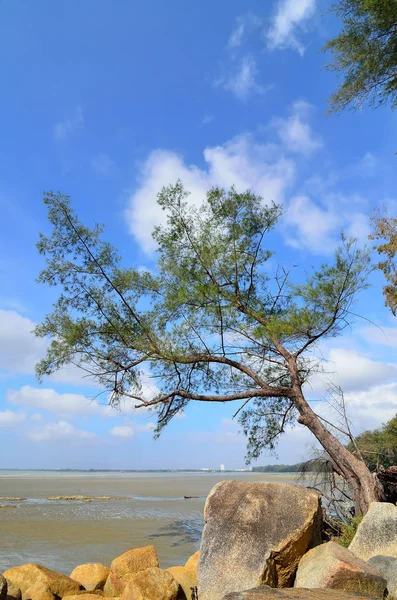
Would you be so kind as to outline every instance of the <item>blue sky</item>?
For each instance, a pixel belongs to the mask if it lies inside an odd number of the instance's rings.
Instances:
[[[34,247],[40,231],[49,231],[42,199],[43,190],[58,190],[70,195],[82,221],[106,223],[106,237],[120,248],[125,263],[152,268],[156,257],[150,230],[162,219],[155,198],[161,186],[181,178],[196,203],[211,185],[252,189],[266,199],[284,203],[285,213],[274,243],[280,261],[306,269],[330,257],[342,229],[365,241],[373,208],[385,202],[392,214],[396,207],[395,147],[397,116],[388,107],[327,116],[327,99],[337,85],[335,75],[323,69],[328,58],[319,49],[339,28],[326,0],[285,0],[208,3],[152,0],[141,2],[94,0],[60,2],[38,1],[3,3],[0,8],[0,72],[3,83],[0,99],[0,447],[0,467],[33,468],[134,468],[239,467],[244,466],[244,438],[231,418],[234,407],[189,406],[185,415],[172,423],[159,441],[153,441],[151,415],[136,415],[128,405],[121,414],[91,399],[95,392],[74,368],[66,369],[39,385],[34,376],[34,364],[45,353],[45,342],[31,335],[32,328],[50,309],[55,293],[34,282],[43,264]],[[344,388],[356,431],[381,424],[397,412],[397,330],[394,318],[384,308],[381,293],[382,277],[375,275],[372,288],[362,297],[358,310],[372,322],[358,321],[351,332],[320,347],[329,375]],[[306,457],[315,440],[299,425],[285,435],[279,446],[279,462],[294,462]],[[315,399],[323,398],[325,377],[317,376],[308,392]],[[265,455],[258,463],[275,462]],[[318,410],[330,411],[324,400]]]

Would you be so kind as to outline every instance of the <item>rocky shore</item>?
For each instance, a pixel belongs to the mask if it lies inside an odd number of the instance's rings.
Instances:
[[[315,600],[391,599],[397,596],[397,506],[385,503],[374,503],[358,527],[355,537],[348,548],[344,548],[335,541],[324,541],[321,503],[317,494],[299,486],[284,484],[223,481],[215,486],[207,498],[204,513],[205,522],[200,551],[191,556],[184,565],[161,569],[155,547],[151,545],[129,550],[114,559],[109,566],[93,563],[79,565],[67,576],[37,564],[29,564],[13,567],[0,575],[0,600],[74,600],[83,595],[89,600],[99,600],[103,598],[118,598],[124,600],[274,600],[285,598]]]

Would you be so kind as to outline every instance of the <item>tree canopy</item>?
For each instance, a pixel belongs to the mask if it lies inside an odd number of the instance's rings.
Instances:
[[[68,362],[76,363],[96,378],[116,403],[124,396],[133,398],[139,406],[158,406],[160,427],[165,424],[191,400],[225,402],[235,400],[252,400],[256,410],[241,412],[246,434],[263,436],[261,446],[274,448],[274,439],[296,415],[291,399],[291,377],[283,348],[297,358],[300,381],[304,383],[315,366],[304,354],[319,338],[339,334],[350,320],[349,310],[357,292],[364,287],[369,264],[367,255],[348,241],[338,250],[333,264],[324,266],[299,285],[292,285],[289,271],[279,268],[272,279],[267,264],[273,253],[264,247],[265,237],[275,225],[280,215],[280,206],[266,207],[255,194],[212,189],[200,208],[189,206],[185,189],[178,183],[162,190],[158,201],[167,213],[167,226],[156,228],[154,235],[159,247],[158,274],[122,267],[116,249],[99,239],[103,229],[98,226],[91,230],[81,224],[71,208],[69,198],[58,194],[48,194],[45,199],[53,229],[51,237],[41,236],[38,248],[47,258],[47,268],[39,275],[39,281],[64,288],[53,310],[35,330],[38,336],[49,336],[52,340],[47,357],[36,366],[38,375],[50,374]],[[161,392],[153,399],[143,398],[141,380],[145,366],[153,375]],[[251,439],[254,455],[257,444]]]
[[[387,468],[397,464],[397,415],[380,428],[373,430],[368,430],[359,435],[355,440],[356,446],[361,453],[366,463],[372,472],[381,466]],[[349,449],[354,452],[355,448],[353,444],[349,444]]]
[[[383,255],[383,259],[378,265],[384,274],[388,283],[383,288],[383,293],[385,297],[385,305],[389,307],[395,317],[397,313],[397,264],[396,260],[397,248],[397,219],[388,215],[385,208],[383,211],[377,210],[371,219],[373,232],[369,238],[383,241],[376,248],[379,254]]]
[[[352,320],[352,306],[358,293],[367,286],[367,277],[371,267],[368,252],[359,249],[353,241],[343,238],[333,260],[294,282],[290,268],[279,266],[273,273],[269,260],[273,254],[267,244],[281,214],[281,207],[274,205],[266,206],[261,198],[250,192],[240,193],[215,188],[209,191],[199,207],[188,202],[188,194],[180,182],[162,189],[157,200],[165,212],[166,224],[156,228],[153,234],[158,247],[157,267],[154,273],[123,265],[116,249],[101,239],[102,227],[86,228],[71,208],[69,197],[49,192],[44,198],[52,228],[51,236],[41,234],[38,247],[48,263],[38,278],[40,282],[60,287],[60,294],[53,310],[36,329],[36,335],[52,339],[47,355],[37,366],[37,376],[47,375],[70,363],[77,364],[93,377],[114,403],[130,397],[136,406],[155,409],[158,414],[157,433],[191,401],[227,403],[240,401],[236,411],[248,440],[248,458],[256,458],[264,448],[274,449],[278,438],[296,419],[310,429],[332,458],[338,472],[347,477],[357,493],[362,482],[367,478],[365,497],[360,510],[364,510],[375,493],[373,481],[368,479],[363,465],[335,438],[305,399],[302,387],[318,366],[310,351],[319,340],[340,334]],[[143,377],[149,371],[159,391],[149,398],[142,384]]]
[[[343,23],[342,31],[325,45],[324,50],[333,52],[333,61],[326,67],[344,77],[339,89],[330,98],[330,112],[338,112],[348,107],[359,108],[367,101],[372,105],[378,105],[390,101],[394,108],[397,102],[397,0],[340,0],[333,6],[333,10]]]

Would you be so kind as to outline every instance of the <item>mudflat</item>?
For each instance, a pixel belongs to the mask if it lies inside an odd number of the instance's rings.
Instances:
[[[48,472],[0,472],[0,526],[2,542],[0,546],[0,572],[19,564],[35,562],[68,574],[78,565],[87,562],[97,562],[109,565],[113,558],[131,548],[152,544],[156,546],[162,568],[185,563],[188,557],[199,548],[205,499],[211,489],[217,482],[227,479],[241,479],[247,481],[267,481],[297,483],[296,474],[236,473],[122,473]],[[57,500],[48,500],[52,498],[65,497]]]

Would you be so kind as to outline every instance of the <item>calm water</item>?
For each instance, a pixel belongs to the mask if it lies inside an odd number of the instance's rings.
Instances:
[[[8,503],[17,507],[0,508],[0,573],[9,567],[29,562],[36,562],[68,574],[76,565],[88,562],[98,562],[108,565],[114,557],[131,548],[151,544],[156,546],[162,568],[185,563],[188,557],[199,548],[202,525],[202,515],[206,496],[217,482],[226,479],[242,479],[249,481],[296,482],[295,474],[271,474],[143,473],[98,473],[10,472],[0,471],[0,496],[27,497],[25,501]],[[60,501],[52,502],[47,500],[48,496],[77,494],[91,496],[125,496],[123,500],[80,502]],[[199,498],[184,499],[185,495]],[[5,500],[0,500],[0,505],[5,504]]]

